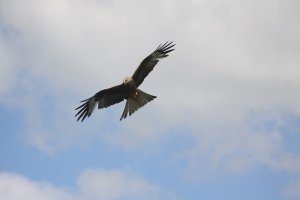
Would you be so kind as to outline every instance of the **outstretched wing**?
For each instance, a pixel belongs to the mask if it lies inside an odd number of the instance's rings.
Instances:
[[[126,98],[127,98],[129,94],[129,89],[127,85],[121,84],[122,85],[115,86],[111,88],[105,89],[100,91],[93,96],[85,100],[80,101],[84,103],[75,109],[75,110],[79,110],[75,116],[76,117],[78,116],[77,120],[78,122],[81,118],[81,122],[87,117],[89,117],[92,113],[97,103],[98,103],[98,109],[105,108],[122,101]]]
[[[142,83],[145,78],[153,69],[157,63],[158,63],[159,59],[167,57],[169,52],[173,51],[172,47],[173,47],[176,45],[172,43],[174,42],[167,42],[162,45],[159,45],[157,49],[154,52],[144,59],[134,73],[132,77],[135,83],[136,87],[137,87]]]

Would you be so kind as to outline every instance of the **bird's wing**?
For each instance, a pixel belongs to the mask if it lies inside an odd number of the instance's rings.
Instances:
[[[128,96],[129,92],[128,86],[124,85],[125,84],[121,84],[116,86],[106,89],[100,91],[93,96],[85,100],[80,101],[84,103],[75,109],[75,110],[79,110],[75,116],[76,117],[78,116],[77,120],[78,122],[81,118],[81,122],[87,117],[89,117],[92,113],[97,103],[98,103],[98,109],[105,108],[122,101]]]
[[[173,47],[176,45],[172,43],[174,42],[167,42],[162,45],[159,45],[157,49],[154,52],[144,59],[134,73],[132,77],[137,87],[142,83],[146,76],[150,73],[161,58],[167,57],[169,52],[173,51],[172,47]]]

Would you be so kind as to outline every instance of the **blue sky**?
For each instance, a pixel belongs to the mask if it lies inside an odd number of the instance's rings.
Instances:
[[[143,199],[260,199],[289,200],[300,199],[300,93],[300,18],[298,1],[266,0],[243,1],[229,0],[150,1],[46,0],[0,0],[0,119],[1,123],[0,144],[0,199],[77,200],[99,199],[112,200]],[[132,74],[142,59],[167,40],[176,42],[176,50],[167,58],[160,61],[141,86],[141,90],[159,97],[125,120],[119,121],[125,102],[106,109],[96,110],[93,115],[82,123],[77,122],[74,115],[80,100],[88,98],[100,90],[120,83],[127,76]]]

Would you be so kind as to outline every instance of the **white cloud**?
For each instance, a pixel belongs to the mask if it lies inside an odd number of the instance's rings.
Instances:
[[[20,33],[12,36],[14,42],[0,40],[3,45],[0,50],[4,58],[0,62],[4,64],[1,70],[7,78],[0,80],[4,85],[9,80],[14,80],[17,73],[22,91],[15,96],[16,88],[11,90],[9,98],[17,103],[27,118],[27,134],[29,142],[43,151],[51,152],[69,145],[81,142],[82,136],[92,138],[99,135],[114,144],[132,148],[142,148],[148,144],[160,145],[164,137],[172,137],[172,130],[181,129],[183,134],[195,141],[195,146],[183,150],[182,156],[188,160],[194,170],[201,171],[198,164],[205,159],[208,170],[215,174],[224,163],[227,170],[244,171],[254,165],[262,164],[272,168],[290,171],[299,171],[299,154],[292,155],[284,145],[288,140],[286,134],[277,128],[267,129],[269,123],[288,126],[290,122],[283,118],[279,122],[271,116],[291,113],[299,118],[300,113],[300,69],[299,48],[300,22],[299,3],[295,1],[266,0],[262,1],[225,1],[221,0],[209,1],[153,1],[149,2],[137,1],[60,1],[41,1],[31,0],[22,2],[10,0],[0,2],[0,14],[3,25],[12,27]],[[73,108],[80,98],[91,95],[98,90],[118,83],[127,75],[133,72],[137,64],[161,42],[172,39],[177,43],[176,50],[166,59],[162,61],[146,80],[141,89],[158,96],[156,100],[124,122],[118,122],[122,106],[96,113],[86,123],[78,125],[72,122]],[[10,68],[12,60],[16,60],[18,68]],[[27,108],[22,108],[25,100]]]
[[[10,173],[0,173],[0,198],[7,200],[21,200],[25,199],[38,200],[69,200],[73,199],[71,195],[65,190],[60,188],[56,188],[56,187],[48,183],[44,182],[36,182],[29,180],[25,177],[16,174]]]
[[[157,187],[149,183],[144,180],[129,173],[123,171],[115,170],[88,170],[81,175],[78,180],[79,187],[84,195],[86,199],[148,199],[160,199],[161,192]]]
[[[228,121],[224,123],[220,122],[213,124],[207,124],[203,123],[198,131],[194,133],[194,142],[179,157],[188,163],[185,175],[194,180],[205,180],[211,178],[216,178],[225,176],[229,173],[238,174],[243,174],[259,166],[263,166],[274,171],[292,174],[298,174],[300,171],[300,165],[299,144],[297,141],[299,141],[299,129],[298,122],[291,123],[292,119],[288,119],[283,112],[277,111],[260,112],[258,115],[254,114],[246,118],[232,121]]]
[[[145,200],[152,199],[176,199],[172,195],[167,192],[162,192],[159,188],[137,176],[128,172],[119,170],[108,170],[98,169],[96,170],[87,170],[81,174],[77,181],[77,185],[78,187],[73,190],[55,186],[48,182],[34,181],[20,175],[12,173],[0,173],[0,198],[7,200],[19,200],[23,199],[40,200],[88,200],[93,199],[106,200],[141,199]]]

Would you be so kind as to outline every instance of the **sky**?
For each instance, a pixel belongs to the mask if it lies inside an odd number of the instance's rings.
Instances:
[[[184,1],[172,0],[111,0],[0,0],[0,199],[11,200],[144,200],[163,199],[178,200],[195,199],[293,200],[300,199],[300,2],[296,0],[188,0]],[[124,78],[131,75],[142,60],[156,49],[158,45],[167,41],[175,41],[175,50],[166,58],[161,60],[139,88],[158,97],[125,120],[119,121],[125,102],[120,103],[109,108],[94,111],[93,115],[82,123],[76,121],[74,109],[80,105],[80,101],[93,95],[98,91],[121,83]]]

